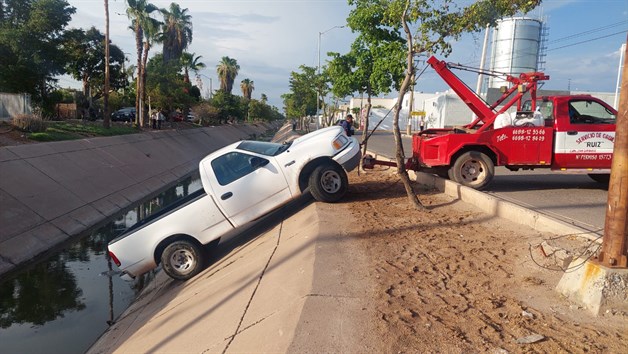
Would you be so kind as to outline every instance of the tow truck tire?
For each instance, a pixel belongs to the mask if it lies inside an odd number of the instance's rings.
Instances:
[[[463,185],[477,190],[481,190],[489,185],[494,176],[494,165],[492,160],[485,154],[477,151],[468,151],[457,158],[448,173],[451,180]]]
[[[201,247],[192,242],[184,240],[180,240],[172,243],[165,248],[162,254],[161,261],[163,270],[165,271],[167,275],[176,280],[187,280],[198,274],[203,268],[204,262],[203,251]]]
[[[325,162],[314,169],[308,180],[308,186],[313,197],[318,201],[329,203],[337,202],[339,200],[346,194],[348,187],[348,179],[346,173],[342,167],[336,163],[332,162]]]
[[[608,185],[610,180],[610,174],[588,174],[589,177],[596,182],[597,182],[601,184]]]

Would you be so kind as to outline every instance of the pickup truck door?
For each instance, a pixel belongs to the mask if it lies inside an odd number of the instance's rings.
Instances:
[[[211,171],[207,171],[214,197],[222,211],[235,227],[241,226],[262,216],[287,201],[292,197],[286,180],[274,157],[266,156],[258,156],[254,154],[237,151],[232,151],[220,156],[211,161]]]
[[[615,114],[611,109],[596,101],[589,99],[573,99],[568,102],[566,107],[562,107],[563,112],[559,112],[562,118],[561,122],[557,125],[555,151],[554,168],[577,169],[610,169],[615,137]]]

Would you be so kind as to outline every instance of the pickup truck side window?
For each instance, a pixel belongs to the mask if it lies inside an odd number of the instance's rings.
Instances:
[[[570,122],[572,124],[615,124],[616,116],[608,109],[596,101],[584,100],[579,101],[575,100],[568,103],[568,107]]]
[[[224,186],[236,180],[253,172],[256,168],[251,163],[251,161],[255,156],[237,152],[230,152],[213,160],[211,163],[212,168],[217,179],[220,185]]]

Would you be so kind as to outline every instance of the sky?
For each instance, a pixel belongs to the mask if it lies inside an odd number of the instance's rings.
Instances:
[[[178,4],[189,11],[193,25],[193,39],[187,51],[201,56],[207,67],[200,72],[203,83],[202,94],[207,97],[210,87],[210,78],[214,91],[220,86],[215,69],[223,56],[235,58],[240,66],[233,93],[239,95],[239,81],[248,78],[254,82],[253,98],[259,99],[262,94],[267,94],[270,104],[282,109],[283,105],[281,95],[288,92],[290,72],[298,71],[301,65],[317,67],[320,43],[321,63],[325,64],[328,52],[347,53],[355,36],[348,27],[342,28],[351,9],[346,0],[178,0]],[[545,0],[540,7],[527,16],[543,20],[548,29],[546,62],[544,72],[551,77],[545,84],[544,89],[575,90],[593,92],[616,92],[621,45],[626,42],[628,29],[628,0]],[[134,35],[128,28],[131,21],[126,17],[126,0],[109,0],[111,41],[125,52],[132,64],[136,62]],[[84,29],[94,26],[104,32],[104,0],[66,0],[77,9],[69,26]],[[467,34],[454,43],[452,53],[444,60],[479,67],[484,33]],[[415,90],[425,92],[437,92],[447,90],[447,86],[429,67],[418,81]],[[63,87],[81,87],[78,83],[64,75],[58,84]],[[471,87],[475,87],[476,75],[456,71]],[[172,1],[152,0],[153,5],[166,9]],[[159,46],[152,49],[152,54],[162,50]],[[396,97],[394,92],[386,97]],[[464,0],[459,4],[471,2]]]

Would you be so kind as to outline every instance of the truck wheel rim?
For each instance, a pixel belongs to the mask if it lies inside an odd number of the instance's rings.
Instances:
[[[196,262],[194,255],[190,251],[186,250],[178,250],[174,252],[170,258],[170,264],[178,273],[184,274],[189,272],[193,269]]]
[[[462,165],[461,172],[462,177],[465,182],[471,184],[479,183],[485,179],[487,174],[485,165],[477,160],[468,160]]]
[[[325,192],[332,194],[337,192],[340,190],[342,182],[340,175],[335,171],[330,170],[323,173],[321,180],[321,186]]]

